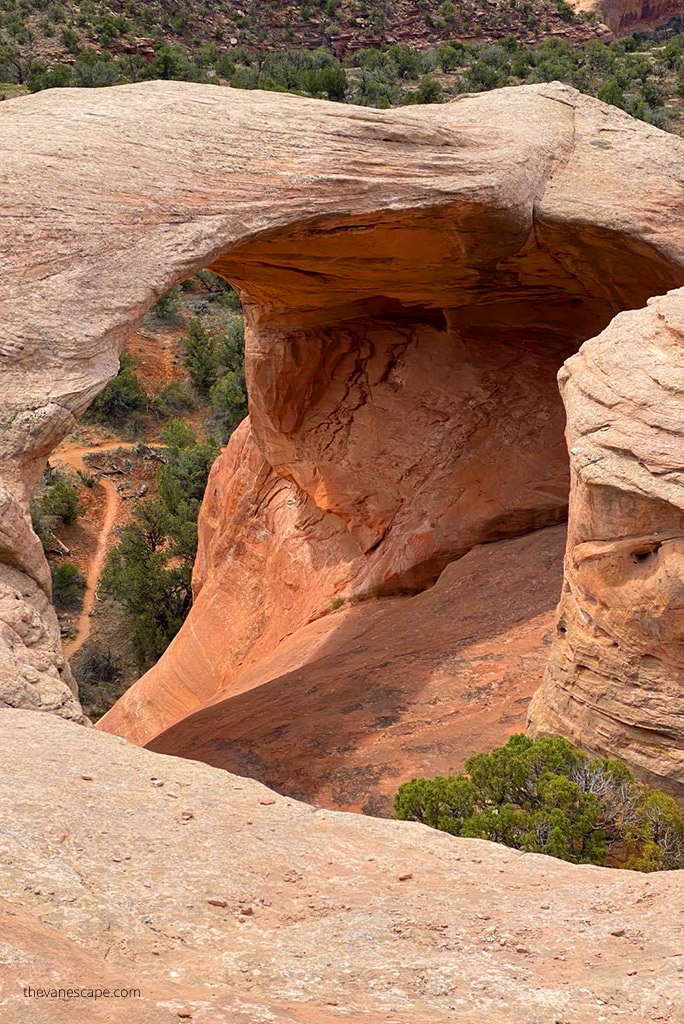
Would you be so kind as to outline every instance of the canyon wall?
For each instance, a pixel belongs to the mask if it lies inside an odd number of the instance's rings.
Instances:
[[[566,514],[569,486],[563,412],[554,375],[585,339],[601,333],[618,312],[684,283],[684,143],[557,83],[462,97],[450,104],[376,111],[268,94],[159,81],[107,90],[50,91],[4,105],[0,126],[8,198],[3,242],[0,396],[8,410],[0,439],[4,493],[3,577],[12,583],[11,610],[1,609],[15,664],[32,666],[39,628],[15,628],[14,622],[39,623],[42,673],[70,688],[52,612],[48,609],[49,578],[27,511],[29,492],[49,453],[116,370],[116,359],[135,322],[155,298],[205,265],[224,275],[242,294],[247,322],[248,423],[242,425],[212,471],[200,524],[195,605],[181,632],[157,666],[123,696],[100,726],[139,742],[175,743],[193,757],[196,719],[175,741],[169,732],[191,714],[226,723],[228,734],[211,735],[230,765],[237,707],[208,710],[270,682],[306,694],[312,658],[376,621],[389,649],[393,630],[441,616],[460,641],[448,653],[464,665],[463,698],[472,701],[483,659],[503,667],[509,629],[516,629],[515,686],[521,702],[515,714],[500,695],[492,738],[502,738],[521,721],[530,690],[517,674],[528,665],[535,684],[549,624],[550,554]],[[520,540],[544,582],[529,597],[519,625],[503,616],[498,629],[487,612],[514,594]],[[471,570],[503,583],[481,590],[476,610],[462,592]],[[390,727],[380,712],[346,744],[356,750]],[[297,704],[273,704],[272,733],[287,727]],[[441,670],[432,654],[412,683],[429,693],[428,680]],[[283,766],[272,739],[255,751],[260,764]],[[364,703],[373,675],[343,707]],[[448,745],[441,766],[455,767],[456,754]],[[667,681],[652,671],[652,688],[665,692]],[[430,729],[419,731],[417,747],[430,747]],[[15,677],[1,664],[3,694]]]
[[[684,14],[684,0],[620,0],[570,0],[571,5],[578,12],[585,12],[595,14],[599,21],[605,24],[617,38],[635,32],[645,32],[673,18]]]

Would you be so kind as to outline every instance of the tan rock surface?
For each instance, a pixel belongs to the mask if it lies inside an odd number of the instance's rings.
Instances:
[[[680,1021],[684,995],[682,967],[681,872],[652,875],[572,865],[474,840],[460,840],[419,825],[318,810],[270,792],[259,783],[186,760],[164,757],[51,716],[19,711],[0,711],[0,923],[0,1017],[6,1024],[135,1020],[137,1024],[172,1024],[186,1014],[196,1024],[327,1024],[344,1019],[370,1024],[446,1022],[550,1024],[558,1020],[595,1024],[601,1020]],[[57,1002],[22,998],[23,984],[66,984],[140,988],[141,999]]]
[[[623,757],[651,783],[684,796],[684,290],[651,300],[647,309],[620,314],[600,336],[589,342],[565,366],[559,377],[568,415],[568,442],[573,473],[564,588],[557,621],[557,635],[544,687],[537,694],[530,712],[534,731],[558,732],[594,750]]]

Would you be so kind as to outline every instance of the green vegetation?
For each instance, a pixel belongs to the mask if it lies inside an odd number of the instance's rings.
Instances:
[[[216,381],[218,373],[218,355],[215,340],[203,326],[200,318],[192,318],[188,324],[188,332],[183,342],[185,353],[185,363],[192,383],[201,396],[206,396],[212,386]]]
[[[218,449],[248,412],[244,371],[244,325],[238,296],[226,282],[207,270],[172,290],[172,303],[162,296],[151,314],[158,319],[173,317],[179,324],[187,323],[187,335],[181,339],[188,380],[171,383],[155,396],[148,395],[136,374],[132,357],[123,356],[119,374],[94,402],[90,418],[121,430],[130,424],[132,415],[154,415],[165,422],[161,431],[166,461],[156,474],[156,496],[137,500],[132,512],[132,521],[119,531],[119,543],[110,553],[101,580],[102,591],[121,604],[128,623],[136,666],[140,672],[150,667],[163,653],[192,606],[191,575],[197,548],[197,519],[210,468],[218,455]],[[201,405],[210,406],[209,439],[202,442],[183,415]],[[99,652],[93,652],[83,670],[88,677],[93,707],[97,704],[95,675],[101,671]],[[107,699],[103,690],[98,706],[106,710]],[[118,677],[112,680],[113,692],[122,684]],[[50,530],[37,516],[36,526]],[[186,319],[188,310],[201,314]]]
[[[110,649],[93,642],[86,642],[71,661],[71,665],[79,690],[79,698],[86,714],[95,720],[105,714],[126,688],[123,682],[123,668],[121,658]]]
[[[644,871],[666,870],[684,867],[684,816],[673,799],[661,792],[636,783],[628,769],[620,760],[592,759],[561,737],[532,740],[521,733],[510,738],[506,745],[470,758],[466,763],[467,775],[412,780],[399,788],[394,803],[398,819],[417,821],[454,835],[495,841],[522,851],[542,853],[576,863],[604,864],[612,859],[626,867]]]
[[[88,420],[121,428],[134,422],[148,409],[149,397],[134,368],[135,358],[125,353],[120,357],[120,368],[117,375],[94,400],[87,413]]]
[[[85,580],[79,571],[78,566],[71,562],[61,562],[51,565],[53,600],[55,607],[59,610],[78,610],[82,607],[85,584]]]
[[[80,502],[77,490],[69,481],[59,476],[55,476],[52,481],[46,488],[41,499],[40,506],[43,515],[55,517],[66,524],[71,524],[85,511]]]
[[[212,335],[199,318],[189,320],[187,336],[184,340],[185,362],[192,384],[201,398],[210,400],[212,411],[210,426],[212,434],[219,444],[225,444],[233,431],[246,416],[248,410],[244,363],[244,323],[241,317],[232,319],[224,332]]]
[[[219,339],[218,349],[221,372],[217,381],[210,390],[210,398],[212,409],[211,429],[219,444],[225,444],[234,430],[247,415],[248,409],[244,362],[245,339],[244,330],[244,322],[241,318],[232,321],[227,330]]]
[[[471,3],[424,3],[421,17],[425,20],[423,45],[413,48],[405,44],[375,45],[387,21],[381,3],[365,14],[374,44],[358,46],[341,61],[328,47],[295,48],[279,21],[255,31],[260,15],[256,10],[236,30],[243,45],[229,46],[222,29],[205,38],[211,12],[193,18],[191,5],[171,19],[161,6],[146,5],[142,15],[132,8],[123,16],[82,0],[77,12],[45,0],[2,0],[0,7],[0,79],[32,90],[71,85],[94,87],[159,78],[232,85],[239,88],[287,92],[376,107],[439,102],[465,92],[485,91],[511,85],[559,80],[613,104],[656,126],[684,132],[684,33],[675,34],[676,20],[650,37],[632,36],[608,44],[595,37],[585,15],[577,17],[563,0],[501,0],[496,8],[487,6],[477,11]],[[155,58],[122,51],[122,41],[131,35],[147,37]],[[161,319],[176,319],[178,288],[161,297],[154,310]],[[55,52],[51,61],[36,56],[36,41],[47,34],[52,41],[43,48]],[[571,41],[557,32],[584,25]],[[338,12],[331,14],[317,13],[333,25]],[[352,18],[351,6],[345,5],[345,17]]]
[[[265,76],[277,85],[292,88],[293,71],[279,67],[279,55],[288,47],[300,53],[295,84],[308,92],[342,100],[348,82],[332,53],[345,54],[352,60],[359,47],[378,47],[401,18],[402,35],[419,51],[457,37],[495,40],[511,31],[520,39],[532,40],[542,32],[562,32],[588,39],[598,32],[591,15],[577,14],[562,0],[503,0],[477,5],[470,0],[419,0],[401,5],[401,10],[383,0],[279,0],[279,4],[252,3],[247,11],[233,5],[209,3],[205,0],[179,0],[171,5],[160,0],[148,0],[142,5],[125,0],[74,0],[67,5],[59,0],[2,0],[0,7],[0,68],[6,78],[40,88],[73,84],[93,86],[114,84],[123,78],[231,79],[248,65],[243,56],[262,55]]]
[[[171,289],[159,298],[153,307],[152,311],[156,318],[164,322],[173,323],[177,322],[179,318],[179,304],[180,288],[176,287]]]
[[[179,629],[192,604],[191,575],[197,547],[197,518],[209,471],[219,451],[212,442],[199,442],[186,423],[176,420],[166,425],[164,434],[168,445],[167,462],[157,473],[158,497],[142,499],[133,507],[132,522],[120,530],[118,544],[109,554],[101,582],[104,591],[121,603],[128,617],[137,667],[143,672],[159,658]]]
[[[43,511],[41,498],[33,496],[30,501],[30,509],[32,528],[40,540],[45,551],[49,550],[52,539],[52,530],[49,522]]]

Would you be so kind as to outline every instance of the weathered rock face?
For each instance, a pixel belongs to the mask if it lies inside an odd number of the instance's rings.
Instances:
[[[534,731],[559,732],[595,750],[624,757],[651,783],[684,795],[684,291],[651,300],[646,310],[623,313],[597,338],[585,344],[560,373],[561,388],[568,413],[568,439],[572,469],[571,508],[563,594],[558,614],[557,635],[544,687],[537,693],[530,712]]]
[[[212,474],[202,521],[194,610],[184,629],[155,670],[134,686],[101,724],[145,743],[215,698],[268,681],[257,665],[286,638],[329,612],[334,600],[374,600],[421,591],[435,582],[446,566],[478,544],[508,538],[559,522],[566,513],[568,476],[555,374],[562,361],[620,312],[683,282],[684,143],[560,85],[497,91],[430,108],[371,111],[288,97],[166,82],[109,90],[51,91],[4,105],[0,133],[6,179],[1,396],[8,410],[0,446],[10,524],[2,560],[48,594],[47,570],[27,520],[27,490],[50,450],[115,370],[116,356],[136,320],[160,292],[208,264],[241,289],[247,314],[250,423],[238,432]],[[46,615],[41,622],[56,641],[56,624]]]
[[[553,614],[560,588],[565,527],[556,525],[515,539],[479,546],[446,568],[435,585],[418,595],[363,602],[322,616],[276,644],[266,636],[259,639],[240,665],[231,665],[233,680],[217,699],[183,718],[151,742],[151,749],[183,755],[254,777],[279,790],[326,807],[390,814],[395,790],[407,778],[459,772],[468,756],[503,742],[511,732],[524,730],[528,701],[541,682],[553,632]],[[228,557],[214,567],[198,598],[204,608],[223,607],[222,595],[236,586],[234,560]],[[183,692],[184,669],[190,679],[193,649],[178,645],[184,659],[173,661],[177,675],[169,679],[171,692]],[[255,573],[268,597],[273,596],[270,573]]]
[[[684,0],[570,0],[571,5],[577,11],[594,13],[611,31],[616,37],[625,36],[639,30],[643,31],[656,27],[672,18],[684,13]]]
[[[606,1018],[676,1021],[683,1002],[681,871],[651,875],[574,865],[476,840],[459,839],[413,824],[319,810],[273,793],[258,783],[185,760],[164,757],[50,716],[18,711],[0,711],[0,740],[4,769],[0,776],[0,1014],[3,1024],[112,1021],[158,1024],[187,1018],[198,1024],[253,1024],[257,1021],[321,1024],[347,1019],[371,1024],[444,1022],[545,1024],[560,1019],[587,1024]],[[141,997],[57,1000],[23,998],[25,986],[139,988]]]

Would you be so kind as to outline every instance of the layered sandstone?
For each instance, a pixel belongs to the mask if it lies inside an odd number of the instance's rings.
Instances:
[[[545,683],[530,708],[533,730],[560,733],[596,751],[624,757],[649,782],[684,796],[684,290],[651,300],[647,309],[620,314],[600,336],[589,342],[564,366],[559,378],[568,416],[568,442],[573,473],[563,595],[558,612],[556,637]]]
[[[107,90],[56,90],[4,104],[0,125],[6,204],[2,285],[2,400],[7,410],[0,442],[7,523],[2,546],[3,572],[29,582],[13,591],[24,622],[37,615],[47,639],[40,648],[44,670],[69,685],[53,618],[43,603],[49,587],[46,564],[29,526],[26,499],[46,456],[116,369],[116,358],[134,323],[160,293],[209,264],[242,292],[246,310],[250,421],[236,435],[212,473],[202,518],[194,612],[163,659],[107,716],[102,727],[147,742],[207,704],[277,678],[296,661],[273,662],[280,644],[342,603],[405,599],[434,585],[446,568],[477,546],[552,526],[567,515],[568,468],[555,375],[560,363],[620,312],[684,282],[684,241],[682,235],[684,143],[559,84],[500,90],[435,106],[381,112],[271,94],[156,82]],[[30,665],[36,629],[12,630],[13,661]]]
[[[598,19],[608,27],[615,36],[620,37],[639,31],[643,32],[656,27],[670,19],[684,14],[684,0],[569,0],[575,11],[595,14]]]
[[[606,1019],[677,1022],[683,1004],[681,871],[651,875],[569,864],[476,840],[461,840],[414,824],[320,810],[271,792],[259,783],[189,761],[161,756],[48,715],[0,710],[0,922],[0,1018],[8,1024],[92,1024],[97,1021],[157,1024],[187,1019],[196,1024],[328,1024],[345,1019],[370,1024],[482,1024],[544,1024],[556,1020],[590,1024]],[[24,999],[23,986],[139,988],[140,997],[88,1000]]]

